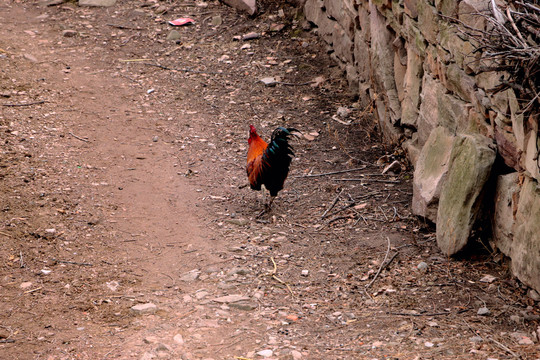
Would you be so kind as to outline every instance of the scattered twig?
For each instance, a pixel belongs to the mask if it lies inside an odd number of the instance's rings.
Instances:
[[[329,224],[339,220],[348,219],[352,218],[349,216],[339,216],[334,218],[333,218],[329,220],[327,224]]]
[[[476,298],[483,302],[483,306],[486,307],[487,306],[485,301],[481,298],[479,296],[475,295]]]
[[[141,81],[134,79],[128,76],[123,74],[120,74],[118,75],[129,80],[136,83],[141,84]]]
[[[356,200],[355,202],[352,202],[335,211],[329,215],[336,215],[342,212],[343,211],[348,209],[356,205],[357,204]]]
[[[219,75],[222,73],[207,71],[201,71],[184,68],[172,68],[157,64],[146,62],[141,62],[141,64],[160,68],[164,70],[175,71],[184,72],[188,72],[200,74],[215,74]]]
[[[13,238],[13,236],[7,233],[0,231],[0,235],[2,235]]]
[[[84,142],[89,142],[89,140],[78,136],[71,132],[68,133],[75,138]]]
[[[150,59],[140,58],[138,59],[119,59],[120,62],[144,62],[149,60]]]
[[[365,216],[365,219],[376,221],[381,222],[386,222],[385,220],[381,219],[371,216]]]
[[[196,312],[197,310],[198,309],[195,309],[191,310],[179,316],[178,319],[182,319]]]
[[[277,265],[273,257],[271,257],[270,260],[272,261],[273,265],[273,270],[270,272],[265,275],[267,275],[273,278],[273,279],[286,286],[289,291],[294,298],[294,292],[293,294],[292,290],[288,284],[276,276],[277,270]]]
[[[306,226],[298,223],[292,222],[290,222],[290,224],[296,226],[306,229],[308,227]]]
[[[337,122],[344,125],[348,126],[352,124],[353,120],[347,121],[342,120],[340,119],[335,115],[330,118]]]
[[[26,294],[32,293],[34,292],[42,289],[42,287],[38,287],[38,288],[33,289],[23,292]]]
[[[133,27],[117,24],[113,24],[111,23],[106,25],[109,26],[114,27],[120,29],[137,30],[144,30],[143,28]]]
[[[331,179],[334,181],[352,181],[369,182],[388,183],[393,184],[397,184],[401,183],[400,181],[396,180],[391,180],[375,179],[371,179],[355,178],[351,178],[349,179]]]
[[[105,360],[106,360],[109,355],[114,351],[117,349],[112,349],[114,350],[111,350],[104,355],[102,359]]]
[[[392,312],[387,312],[386,314],[392,315],[405,316],[417,316],[415,317],[423,316],[436,316],[449,315],[452,313],[450,312],[429,313],[410,313]]]
[[[50,259],[53,261],[59,263],[70,264],[74,265],[87,266],[93,266],[93,264],[89,263],[76,262],[70,261],[60,260],[53,258]]]
[[[518,4],[540,13],[540,7],[537,7],[532,4],[530,4],[522,2],[516,1],[516,4]]]
[[[493,342],[497,345],[502,349],[506,351],[514,357],[516,358],[520,358],[520,356],[515,353],[506,346],[503,344],[497,341],[491,337],[489,336],[487,336],[487,339],[491,340]]]
[[[388,221],[388,218],[385,213],[383,209],[379,206],[378,207],[379,209],[383,215],[386,221]]]
[[[514,30],[521,41],[523,46],[523,47],[528,48],[527,42],[526,42],[513,19],[511,15],[510,8],[509,6],[506,10],[507,16]]]
[[[290,86],[303,86],[308,85],[314,83],[314,81],[310,81],[302,83],[290,83],[278,81],[276,83],[281,85]]]
[[[321,216],[321,219],[324,219],[329,211],[334,208],[334,207],[337,203],[338,202],[340,197],[344,190],[345,189],[342,189],[335,198],[331,204],[324,212]]]
[[[388,259],[388,253],[389,255],[391,245],[389,237],[387,237],[387,240],[388,244],[386,253],[384,258],[377,272],[374,277],[369,284],[368,283],[365,287],[366,290],[370,288],[371,286],[375,281],[379,275],[385,264],[387,257]]]
[[[389,266],[393,261],[399,254],[399,252],[396,252],[387,262],[384,266],[384,269],[388,268]]]
[[[318,177],[331,175],[336,174],[346,173],[351,172],[362,170],[363,170],[368,166],[363,166],[363,167],[345,170],[336,171],[318,174],[312,174],[300,176],[296,176],[293,178],[305,178]]]
[[[19,107],[30,106],[40,104],[42,104],[48,101],[44,100],[41,100],[43,101],[38,101],[29,103],[25,103],[9,104],[2,104],[3,106],[10,107]]]

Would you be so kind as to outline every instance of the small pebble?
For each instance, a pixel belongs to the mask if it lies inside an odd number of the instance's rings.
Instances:
[[[495,277],[491,275],[486,275],[480,279],[480,282],[489,283],[491,283],[496,280],[496,277]]]
[[[521,323],[523,321],[522,317],[521,317],[518,315],[511,315],[510,318],[510,320],[516,323]]]
[[[277,83],[276,79],[273,77],[267,77],[260,79],[260,82],[267,86],[275,86]]]
[[[421,262],[417,265],[417,269],[420,270],[427,270],[428,266],[429,265],[425,262]]]
[[[168,345],[161,343],[159,343],[155,350],[157,352],[171,352],[172,350]]]
[[[176,334],[173,338],[174,342],[178,344],[178,345],[182,345],[184,344],[184,340],[181,334]]]
[[[204,291],[200,291],[195,294],[196,299],[201,300],[208,296],[209,294],[208,292]]]
[[[217,16],[212,17],[212,25],[217,26],[221,25],[223,22],[223,20],[221,16],[219,15],[215,15]]]
[[[539,302],[540,302],[540,295],[536,290],[532,289],[531,288],[528,292],[528,296],[533,300]]]
[[[32,286],[32,282],[24,282],[20,284],[20,288],[23,289],[23,290],[28,288]]]
[[[197,269],[194,269],[182,275],[180,278],[181,281],[189,282],[197,280],[199,277],[201,272]]]
[[[309,270],[305,270],[307,269],[303,270],[302,270],[301,274],[302,276],[307,277],[309,274]]]
[[[160,339],[158,337],[154,336],[148,336],[143,339],[143,341],[144,343],[149,344],[154,344],[158,343]]]
[[[233,308],[244,311],[251,311],[257,309],[257,305],[252,303],[232,303],[228,305],[232,308]]]
[[[232,275],[237,274],[242,276],[246,275],[250,273],[250,270],[246,268],[234,268],[230,270],[227,275],[231,276]]]
[[[257,351],[257,355],[267,358],[267,357],[271,357],[273,355],[273,351],[269,349],[265,349],[267,350],[262,350],[258,352]]]
[[[180,40],[182,36],[181,35],[177,30],[171,30],[167,37],[167,40],[171,40],[173,41]]]
[[[481,307],[477,312],[478,315],[485,316],[489,315],[491,313],[489,309],[486,307]]]
[[[479,336],[474,336],[468,339],[470,340],[470,341],[474,343],[478,343],[483,341],[483,338]]]
[[[157,307],[155,304],[151,303],[147,303],[143,304],[139,304],[131,307],[131,311],[134,312],[138,314],[152,314],[156,312],[157,311]]]
[[[352,110],[345,107],[338,107],[337,111],[336,112],[337,115],[342,118],[346,118],[351,114]]]
[[[62,32],[62,36],[65,37],[73,37],[77,35],[77,31],[73,30],[65,30]]]
[[[117,290],[120,285],[118,281],[109,281],[111,282],[106,282],[106,285],[109,290],[113,291],[117,291]]]
[[[528,334],[521,332],[514,332],[509,335],[521,345],[533,345],[534,343],[528,335]]]
[[[260,37],[261,35],[259,33],[253,32],[251,32],[244,35],[243,35],[241,39],[245,41],[250,40],[256,39]]]

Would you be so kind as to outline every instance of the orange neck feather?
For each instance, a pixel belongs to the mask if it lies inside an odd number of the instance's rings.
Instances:
[[[251,134],[249,140],[249,145],[247,157],[247,161],[248,163],[252,161],[264,152],[264,151],[268,145],[262,138],[255,133],[256,134]]]

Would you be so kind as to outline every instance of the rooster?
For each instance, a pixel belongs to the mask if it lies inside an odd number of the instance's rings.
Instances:
[[[247,165],[246,169],[251,189],[260,191],[263,184],[270,193],[270,199],[259,216],[270,210],[272,203],[280,190],[282,190],[289,171],[290,164],[294,155],[292,147],[289,143],[289,136],[298,131],[293,128],[289,128],[279,127],[273,131],[269,145],[258,135],[254,126],[250,124],[250,132],[248,140],[249,146],[247,156]]]

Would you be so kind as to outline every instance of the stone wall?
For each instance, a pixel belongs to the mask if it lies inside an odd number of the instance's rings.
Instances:
[[[464,24],[479,29],[487,27],[485,18],[473,13],[490,12],[486,0],[307,0],[303,10],[307,20],[314,24],[318,33],[328,44],[328,49],[345,73],[351,87],[365,104],[374,103],[380,126],[387,140],[403,146],[415,168],[412,209],[416,214],[436,223],[438,245],[446,255],[454,255],[466,246],[471,232],[479,218],[490,218],[492,230],[489,241],[511,260],[513,273],[527,285],[540,291],[540,191],[538,119],[523,117],[512,88],[495,94],[489,91],[507,77],[506,73],[480,72],[481,54],[473,51],[476,47],[445,16],[457,19]],[[504,7],[502,0],[497,0],[499,6]]]

